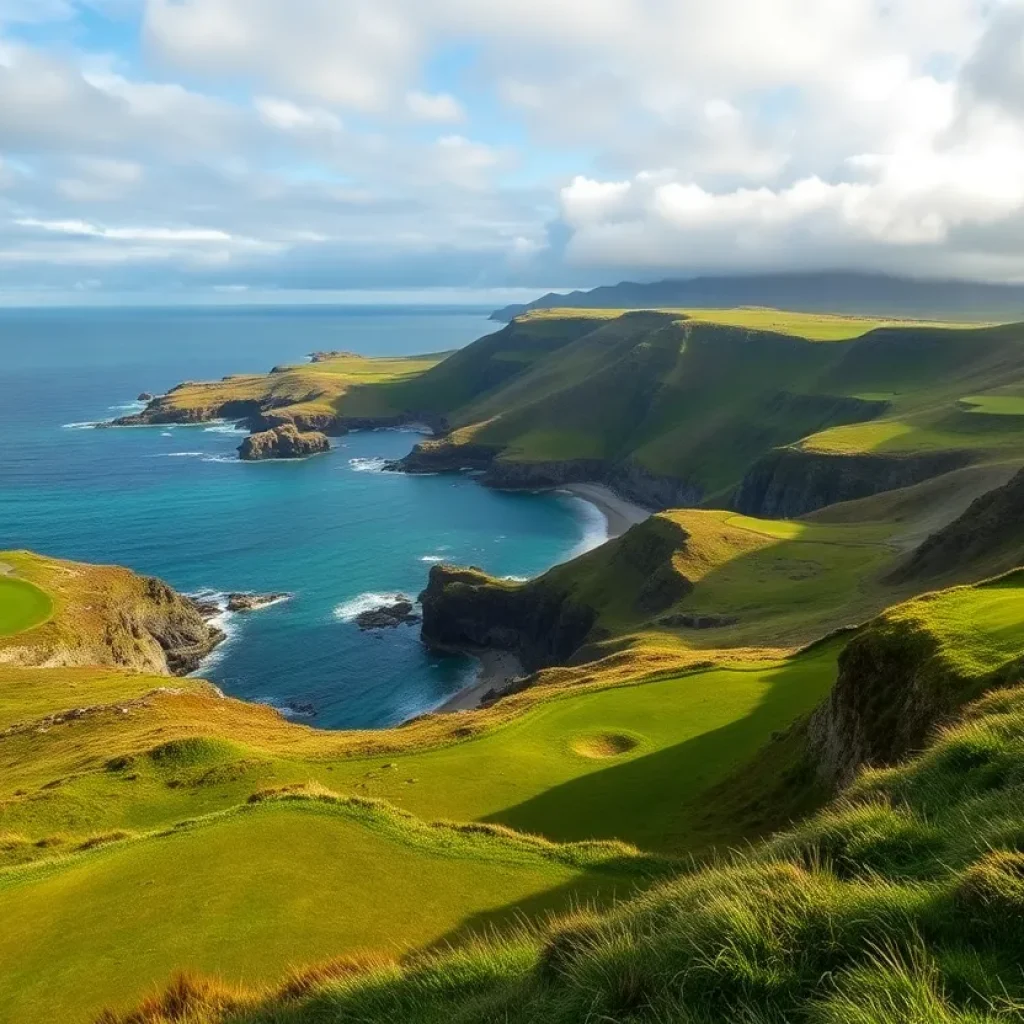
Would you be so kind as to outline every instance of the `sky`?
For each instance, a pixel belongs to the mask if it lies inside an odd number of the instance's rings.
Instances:
[[[331,301],[339,298],[497,303],[530,297],[548,289],[697,275],[829,268],[1024,282],[1024,4],[1019,0],[0,0],[0,301]]]

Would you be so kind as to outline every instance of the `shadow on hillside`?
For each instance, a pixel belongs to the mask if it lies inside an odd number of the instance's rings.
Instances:
[[[615,875],[604,872],[587,872],[560,885],[525,899],[516,900],[500,907],[472,914],[449,932],[424,948],[436,951],[463,944],[474,938],[490,938],[509,934],[518,928],[543,926],[547,921],[580,908],[606,909],[647,889],[670,876],[668,872],[646,877],[642,875]]]
[[[738,843],[749,837],[739,821],[733,832],[719,819],[708,829],[707,793],[729,780],[741,779],[744,767],[759,759],[775,733],[779,734],[812,710],[827,694],[835,678],[835,659],[844,641],[834,641],[788,663],[779,672],[756,706],[744,717],[659,751],[599,770],[564,783],[485,819],[520,831],[539,834],[561,842],[599,838],[624,840],[648,851],[692,855],[706,850],[711,843]],[[715,672],[693,674],[691,681],[695,687],[715,678]],[[756,790],[761,780],[751,779],[752,797]],[[791,755],[796,758],[800,751],[794,747]]]

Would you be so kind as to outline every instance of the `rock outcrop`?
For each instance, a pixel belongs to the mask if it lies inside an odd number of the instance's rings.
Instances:
[[[971,462],[970,452],[948,451],[917,454],[830,454],[783,447],[757,461],[744,478],[731,500],[731,507],[743,514],[766,518],[794,518],[839,502],[853,500],[913,485],[935,476],[961,468]]]
[[[515,652],[528,672],[568,661],[587,639],[596,620],[596,611],[572,600],[570,596],[538,581],[526,586],[493,579],[478,570],[436,565],[431,570],[427,587],[420,596],[423,612],[422,638],[430,646],[446,649],[468,650],[493,649]]]
[[[250,612],[262,609],[289,599],[291,595],[286,593],[257,594],[249,593],[228,593],[226,600],[226,609],[231,612]]]
[[[26,633],[0,638],[0,664],[49,667],[116,666],[153,674],[189,674],[225,637],[210,621],[213,614],[157,579],[138,575],[124,568],[61,561],[22,553],[9,554],[19,573],[53,596],[55,611],[49,620]]]
[[[167,670],[173,674],[186,675],[198,669],[202,661],[226,637],[223,632],[210,624],[206,617],[188,600],[161,581],[153,578],[146,578],[144,598],[138,617],[143,629],[152,637],[163,651]]]
[[[357,615],[355,621],[359,628],[364,631],[377,629],[392,628],[407,624],[413,624],[421,621],[421,616],[416,613],[414,602],[410,598],[401,597],[392,604],[367,610]]]
[[[154,395],[148,392],[143,391],[137,396],[137,401],[142,402],[149,402],[154,399]]]
[[[324,433],[316,431],[301,432],[291,423],[249,435],[239,447],[239,457],[246,461],[258,461],[272,459],[299,459],[330,451],[330,440]]]

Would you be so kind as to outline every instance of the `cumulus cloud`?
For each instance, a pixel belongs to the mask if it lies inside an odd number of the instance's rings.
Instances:
[[[511,0],[36,0],[0,0],[0,250],[8,276],[126,283],[155,278],[201,287],[589,285],[608,278],[828,266],[1018,279],[1024,262],[1024,4],[1019,0]],[[91,24],[121,17],[120,37],[141,21],[141,50],[90,52],[75,53],[75,18],[88,6]]]
[[[426,121],[451,122],[458,122],[464,120],[465,113],[461,105],[456,98],[447,93],[431,94],[414,90],[408,93],[406,97],[406,104],[411,116]]]

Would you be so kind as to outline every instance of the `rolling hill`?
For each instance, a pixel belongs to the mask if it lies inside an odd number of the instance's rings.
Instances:
[[[472,712],[427,715],[396,729],[329,732],[287,721],[271,708],[230,699],[200,679],[180,677],[216,637],[195,606],[155,579],[18,552],[0,554],[0,1019],[179,1024],[610,1021],[619,1024],[767,1022],[1002,1024],[1019,1018],[1024,992],[1019,973],[1024,626],[1019,520],[1024,388],[1024,327],[893,322],[762,310],[536,311],[450,356],[378,361],[336,352],[273,373],[179,386],[124,423],[141,424],[239,417],[253,429],[289,422],[337,433],[370,425],[422,422],[435,428],[401,469],[478,470],[494,486],[555,486],[568,480],[600,480],[663,510],[616,539],[527,583],[493,579],[470,567],[434,566],[422,594],[424,641],[443,646],[515,650],[531,673]]]

